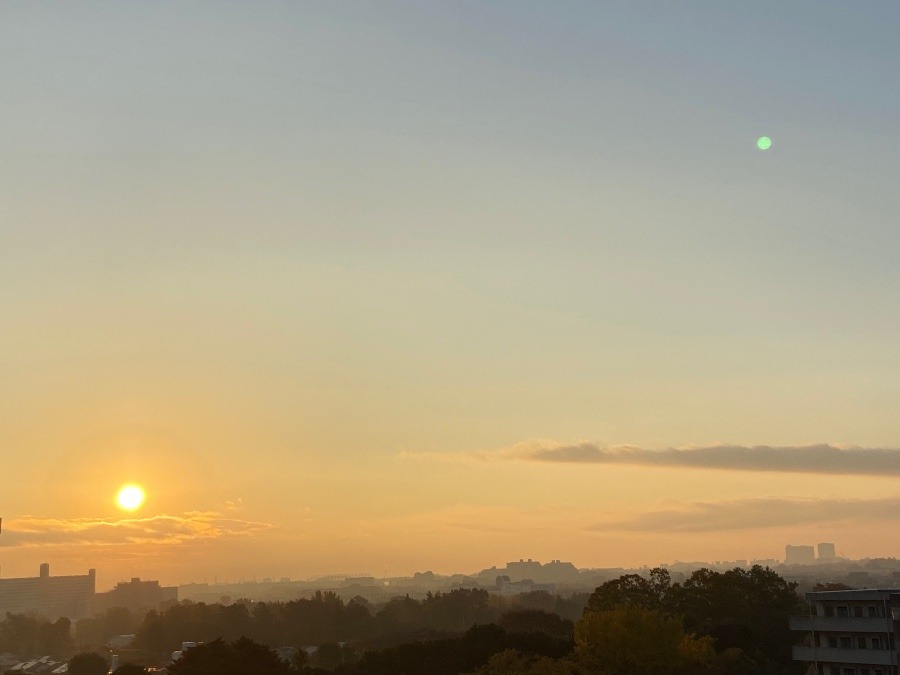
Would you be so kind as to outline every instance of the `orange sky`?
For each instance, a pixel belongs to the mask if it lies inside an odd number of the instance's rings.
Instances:
[[[569,560],[582,567],[702,560],[782,558],[784,545],[832,541],[848,557],[900,555],[886,532],[896,525],[900,390],[900,269],[897,265],[900,156],[896,80],[898,8],[786,7],[775,0],[717,7],[694,3],[645,11],[638,5],[390,2],[376,4],[249,4],[218,7],[172,3],[60,6],[50,13],[33,4],[0,4],[0,342],[0,567],[4,576],[34,575],[45,560],[56,575],[96,568],[101,589],[133,576],[178,581],[320,575],[471,571],[523,557]],[[128,481],[144,485],[148,501],[132,515],[117,509],[114,494]],[[763,133],[773,140],[765,152],[755,142]]]

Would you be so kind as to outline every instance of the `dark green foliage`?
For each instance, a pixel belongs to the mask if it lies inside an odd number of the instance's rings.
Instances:
[[[690,632],[713,637],[719,654],[729,649],[740,650],[744,672],[786,673],[793,672],[800,666],[792,661],[791,648],[795,640],[788,626],[789,615],[803,613],[803,602],[796,590],[796,584],[787,582],[771,569],[755,566],[748,571],[738,568],[722,573],[705,569],[697,570],[682,584],[672,584],[666,570],[653,569],[648,580],[633,574],[603,583],[590,597],[586,611],[604,611],[629,606],[666,612],[683,618],[685,629]],[[746,665],[748,659],[755,665],[751,668]]]
[[[93,652],[84,652],[76,655],[71,658],[68,663],[68,675],[107,675],[108,669],[108,665],[105,659],[101,656]]]
[[[26,615],[6,613],[5,619],[0,624],[0,652],[10,652],[26,657],[43,655],[47,654],[59,658],[67,657],[74,651],[71,633],[71,621],[65,617],[52,622],[44,621]]]
[[[691,631],[711,636],[716,639],[717,649],[738,648],[769,672],[791,672],[798,667],[792,660],[791,648],[797,638],[789,629],[789,615],[802,613],[802,601],[796,592],[796,583],[788,583],[771,569],[755,566],[748,571],[738,568],[722,573],[705,570],[697,570],[676,592],[676,609],[684,618],[686,628]]]
[[[573,622],[562,618],[556,614],[539,610],[520,609],[522,610],[512,610],[502,615],[497,623],[510,633],[542,633],[563,640],[571,640],[573,636],[574,626]]]
[[[564,619],[569,620],[574,622],[581,618],[583,611],[587,606],[591,593],[576,593],[567,598],[556,596],[555,602],[552,611]]]
[[[168,666],[169,675],[281,675],[291,672],[290,666],[284,662],[269,648],[245,638],[241,638],[232,643],[219,639],[187,650],[179,660]]]
[[[393,675],[400,673],[407,675],[455,675],[459,673],[470,672],[486,663],[490,656],[506,648],[506,631],[496,625],[474,626],[461,637],[423,642],[407,643],[377,652],[366,652],[358,666],[358,672],[368,675]]]
[[[144,667],[133,663],[125,663],[116,668],[112,675],[145,675],[146,671]]]
[[[616,609],[595,612],[587,611],[575,627],[576,660],[586,672],[608,675],[643,675],[651,673],[661,675],[697,675],[709,673],[709,667],[716,657],[711,637],[697,637],[686,633],[681,620],[663,611],[647,609],[632,603],[627,603]]]
[[[649,579],[633,574],[625,575],[605,583],[598,587],[590,597],[588,601],[587,609],[594,612],[611,610],[621,608],[626,605],[630,605],[649,610],[664,611],[671,608],[673,587],[668,571],[660,568],[655,568],[651,571]]]
[[[510,632],[495,624],[475,625],[460,637],[408,643],[382,650],[365,653],[355,672],[371,675],[384,675],[397,673],[447,675],[473,671],[485,665],[491,656],[505,650],[514,650],[526,659],[541,659],[545,662],[564,657],[571,653],[574,646],[571,635],[563,640],[540,631],[522,632]]]
[[[270,645],[321,645],[327,643],[362,641],[371,647],[385,647],[417,639],[430,639],[458,635],[477,623],[492,623],[500,617],[500,609],[491,604],[488,591],[462,589],[444,593],[430,593],[421,601],[398,596],[384,605],[374,616],[363,602],[353,601],[347,604],[333,592],[318,592],[311,598],[282,603],[258,603],[240,602],[230,606],[183,602],[161,613],[149,612],[136,632],[135,647],[160,657],[176,650],[184,639],[207,642],[220,638],[234,640],[243,636]]]
[[[476,671],[473,675],[587,675],[583,669],[579,668],[573,659],[555,659],[529,656],[512,649],[508,649],[491,656],[487,663]]]
[[[318,647],[311,660],[311,664],[316,667],[332,671],[352,659],[352,651],[337,643],[324,643]]]
[[[75,625],[75,642],[79,645],[87,645],[98,647],[114,636],[134,633],[140,621],[140,617],[136,616],[127,608],[117,607],[108,609],[103,613],[90,618],[78,620]]]

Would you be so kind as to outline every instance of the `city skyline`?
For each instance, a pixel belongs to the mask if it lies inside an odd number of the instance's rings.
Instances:
[[[900,369],[900,276],[898,87],[900,5],[880,0],[859,8],[835,1],[716,6],[702,3],[547,4],[502,1],[490,3],[155,3],[0,4],[0,491],[0,572],[23,577],[48,560],[61,573],[104,567],[117,580],[143,575],[169,584],[186,578],[320,575],[343,569],[400,572],[472,569],[482,560],[565,559],[586,566],[632,567],[656,561],[780,557],[785,542],[835,541],[856,557],[900,556],[882,532],[898,524]]]

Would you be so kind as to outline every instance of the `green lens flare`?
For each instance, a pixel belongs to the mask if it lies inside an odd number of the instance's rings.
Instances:
[[[766,150],[770,148],[771,144],[771,139],[767,136],[761,136],[757,141],[757,145],[760,150]]]

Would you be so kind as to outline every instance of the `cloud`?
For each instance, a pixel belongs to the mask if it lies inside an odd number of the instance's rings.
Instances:
[[[900,449],[846,447],[824,444],[797,446],[753,446],[721,445],[653,450],[628,445],[604,446],[593,443],[562,444],[549,442],[527,442],[500,450],[457,453],[403,453],[402,457],[437,459],[451,461],[522,461],[573,464],[594,464],[644,466],[668,468],[693,468],[741,471],[755,471],[858,475],[900,476]]]
[[[614,517],[586,528],[596,531],[654,532],[693,533],[742,530],[825,523],[840,523],[900,520],[900,497],[866,500],[777,498],[756,498],[711,502],[688,502],[668,508],[621,517]]]
[[[111,520],[93,518],[55,519],[27,516],[11,519],[4,524],[4,531],[0,538],[0,546],[9,547],[16,546],[29,547],[68,544],[106,545],[129,544],[175,544],[189,541],[251,536],[273,529],[272,524],[229,518],[217,512],[188,512],[178,516],[162,515],[145,518],[134,518]]]

